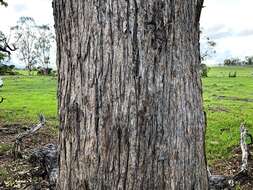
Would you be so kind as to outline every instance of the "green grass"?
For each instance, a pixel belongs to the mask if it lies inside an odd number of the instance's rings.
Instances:
[[[28,76],[29,75],[29,71],[27,70],[20,69],[16,69],[15,72],[20,73],[18,74]],[[31,71],[30,74],[32,76],[37,75],[37,71]]]
[[[0,91],[0,95],[7,99],[0,105],[0,122],[7,124],[10,123],[32,123],[37,122],[39,113],[43,113],[44,114],[48,122],[55,125],[57,124],[57,108],[56,91],[56,87],[57,83],[55,78],[51,77],[29,76],[7,76],[3,78],[4,80],[4,87]]]
[[[209,161],[213,161],[217,159],[223,159],[231,156],[231,152],[235,147],[239,145],[240,136],[239,127],[241,122],[245,122],[249,130],[253,135],[253,67],[215,67],[210,70],[208,77],[203,79],[204,104],[207,115],[207,119],[208,125],[206,133],[206,145],[207,157]],[[229,72],[233,72],[237,71],[237,78],[228,78]],[[221,96],[225,96],[227,98],[218,98]]]
[[[207,157],[210,163],[216,160],[230,157],[233,149],[234,148],[239,145],[240,136],[239,127],[241,122],[246,122],[249,131],[253,134],[253,67],[213,67],[208,74],[209,77],[203,79],[204,102],[205,109],[207,113],[208,125],[206,132],[206,147]],[[0,122],[5,123],[30,123],[37,122],[37,115],[41,113],[45,114],[48,122],[52,125],[57,125],[57,109],[56,90],[57,82],[55,78],[42,76],[29,76],[24,75],[20,76],[9,76],[4,78],[4,88],[0,90],[0,96],[4,96],[6,99],[4,103],[0,104]],[[228,78],[229,72],[233,72],[237,71],[237,78]]]
[[[7,170],[3,167],[0,166],[0,182],[2,180],[6,180],[8,175],[8,174]]]
[[[12,149],[12,145],[0,143],[0,156],[4,155],[5,153]]]

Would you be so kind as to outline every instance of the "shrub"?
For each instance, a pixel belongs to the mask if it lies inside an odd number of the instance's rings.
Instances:
[[[209,66],[208,68],[206,64],[201,64],[200,67],[200,73],[202,77],[208,77],[208,73],[210,69]]]
[[[38,70],[37,75],[51,75],[54,73],[52,71],[54,70],[51,68],[37,68]]]
[[[14,65],[10,65],[10,66],[2,64],[0,64],[0,75],[17,75],[18,73],[13,71],[13,69],[16,67]]]
[[[236,70],[235,72],[231,73],[233,72],[229,72],[229,78],[235,78],[237,75]]]

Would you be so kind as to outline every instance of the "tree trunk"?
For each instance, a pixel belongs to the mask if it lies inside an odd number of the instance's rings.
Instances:
[[[100,0],[96,1],[88,0],[75,0],[62,1],[54,0],[53,4],[57,42],[57,60],[59,76],[58,94],[59,98],[60,127],[59,142],[60,149],[58,189],[67,190],[73,189],[84,190],[131,190],[151,190],[158,189],[181,190],[203,190],[208,189],[208,185],[204,144],[205,121],[202,103],[202,88],[199,73],[200,58],[199,45],[199,19],[203,0],[171,1],[157,0]]]

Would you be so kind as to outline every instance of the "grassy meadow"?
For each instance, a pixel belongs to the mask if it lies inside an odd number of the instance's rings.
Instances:
[[[241,122],[245,122],[249,130],[253,135],[253,67],[214,67],[210,69],[207,78],[203,78],[204,105],[208,120],[208,126],[206,132],[206,148],[208,161],[212,163],[215,160],[227,158],[231,156],[231,152],[239,143],[240,136],[239,127]],[[57,123],[57,108],[56,91],[57,81],[55,77],[32,76],[22,75],[20,76],[8,76],[4,77],[4,87],[0,91],[0,96],[7,98],[0,106],[0,124],[21,123],[27,124],[37,122],[37,115],[40,113],[44,113],[50,126],[56,129]],[[228,78],[229,72],[237,71],[237,78]]]

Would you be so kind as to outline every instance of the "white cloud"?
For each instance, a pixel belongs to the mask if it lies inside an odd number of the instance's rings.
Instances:
[[[15,25],[19,17],[23,16],[27,16],[32,17],[35,19],[38,24],[48,24],[53,25],[53,13],[51,0],[22,0],[24,1],[18,0],[8,0],[8,7],[6,7],[0,6],[0,16],[1,20],[0,29],[1,30],[5,32],[8,32],[10,27]]]
[[[253,15],[252,9],[253,5],[253,0],[205,0],[205,7],[202,12],[201,23],[201,27],[204,28],[204,34],[214,39],[217,44],[216,49],[217,53],[213,59],[212,57],[212,62],[222,62],[223,59],[230,56],[233,57],[244,57],[248,55],[253,55],[253,21],[252,23]],[[1,17],[0,29],[6,33],[8,33],[10,27],[15,25],[17,20],[21,16],[29,16],[34,18],[38,24],[48,24],[53,25],[53,19],[52,0],[8,0],[9,6],[7,7],[0,6],[0,19]]]
[[[205,7],[202,12],[201,23],[201,27],[203,28],[204,34],[208,36],[215,41],[217,45],[216,49],[217,53],[210,62],[214,62],[219,63],[223,61],[223,59],[231,57],[236,57],[243,58],[248,55],[253,55],[253,45],[252,47],[253,39],[253,25],[252,21],[253,17],[253,13],[252,9],[253,5],[253,0],[205,0]]]
[[[6,34],[9,34],[10,28],[10,27],[15,26],[18,19],[22,16],[26,16],[34,18],[37,24],[41,25],[42,24],[49,24],[52,28],[54,22],[53,18],[52,1],[53,0],[8,0],[8,6],[6,7],[0,6],[0,19],[1,17],[0,30],[2,31]],[[24,67],[24,66],[17,58],[15,54],[13,54],[12,59],[10,63],[15,65],[19,67]],[[53,46],[53,49],[51,55],[51,63],[53,63],[52,67],[55,67],[55,46]]]

